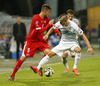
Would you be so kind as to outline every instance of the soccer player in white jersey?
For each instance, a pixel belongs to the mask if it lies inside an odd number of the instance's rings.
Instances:
[[[68,62],[67,59],[69,54],[73,59],[75,56],[75,52],[73,52],[73,53],[68,50],[67,51],[66,50],[62,56],[63,57],[62,61],[63,59],[63,63],[65,67],[64,73],[67,73],[69,70]],[[74,22],[75,23],[80,27],[80,25],[78,19],[74,18],[75,12],[73,10],[69,9],[68,11],[67,9],[67,15],[68,19]],[[77,69],[77,65],[76,67],[74,63],[73,69]],[[79,58],[75,58],[75,60],[81,60]],[[78,72],[74,74],[77,74],[79,75],[78,71],[76,70],[75,72]],[[79,36],[79,34],[77,34],[76,38],[80,37]],[[65,57],[66,57],[66,58],[65,59]]]
[[[94,51],[91,46],[87,38],[84,34],[82,30],[73,22],[72,21],[68,21],[68,17],[66,15],[62,15],[64,16],[61,16],[58,22],[51,28],[50,29],[48,32],[48,36],[52,31],[52,30],[57,28],[61,30],[62,35],[61,38],[60,43],[51,50],[48,54],[49,55],[47,55],[40,61],[38,66],[36,67],[32,66],[31,64],[30,68],[31,66],[31,70],[32,68],[34,72],[37,73],[42,66],[47,63],[50,58],[57,54],[59,56],[62,58],[63,53],[67,50],[69,49],[70,50],[75,52],[76,53],[75,55],[75,59],[76,57],[79,58],[81,57],[81,49],[79,45],[78,44],[78,40],[77,42],[76,36],[78,33],[81,37],[82,36],[86,43],[88,47],[87,52],[90,51],[93,56],[94,52]],[[78,60],[76,62],[75,61],[76,67],[79,61]],[[73,71],[75,71],[74,69]]]

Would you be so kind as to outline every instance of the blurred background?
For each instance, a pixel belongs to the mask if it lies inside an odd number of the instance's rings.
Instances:
[[[97,52],[96,55],[99,56],[100,56],[100,54],[98,53],[100,49],[100,0],[0,0],[1,1],[0,4],[0,62],[1,66],[3,64],[4,66],[5,67],[8,63],[4,64],[4,63],[9,61],[10,66],[10,61],[14,61],[13,65],[14,63],[15,65],[16,53],[16,42],[15,44],[13,40],[12,42],[13,34],[12,36],[13,29],[13,25],[16,21],[16,17],[19,16],[21,16],[22,20],[21,21],[25,24],[27,32],[27,34],[29,33],[31,21],[33,16],[36,14],[39,14],[41,10],[41,6],[44,4],[48,4],[52,7],[52,11],[50,16],[50,20],[51,18],[55,19],[55,23],[56,22],[59,15],[66,12],[69,9],[71,9],[75,11],[75,17],[79,20],[81,27],[88,38],[92,46],[96,51]],[[54,34],[50,37],[49,43],[51,47],[56,45],[59,41],[53,36]],[[84,52],[86,48],[86,46],[84,42],[83,39],[80,38],[79,40],[81,48],[82,48]],[[5,72],[5,70],[0,70],[1,72]],[[38,59],[37,64],[39,61]],[[22,54],[20,53],[19,53],[20,55]],[[12,45],[12,49],[11,47]],[[39,53],[38,51],[37,53]],[[84,55],[83,57],[85,57]],[[53,44],[54,43],[56,44]]]

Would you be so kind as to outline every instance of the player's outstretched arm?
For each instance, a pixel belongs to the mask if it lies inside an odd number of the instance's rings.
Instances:
[[[41,28],[38,29],[38,32],[42,33],[46,31],[53,23],[54,21],[54,19],[51,19],[47,25],[45,27]]]
[[[94,52],[94,51],[91,46],[86,36],[85,35],[85,34],[80,35],[82,36],[86,43],[88,47],[87,53],[88,52],[90,51],[93,56]]]
[[[48,36],[53,32],[54,28],[52,26],[47,33],[43,38],[44,40],[48,39]]]

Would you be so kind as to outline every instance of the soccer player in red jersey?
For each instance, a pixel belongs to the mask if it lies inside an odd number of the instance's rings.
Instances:
[[[16,79],[14,78],[16,73],[21,66],[24,61],[25,61],[27,57],[33,57],[37,49],[42,50],[40,51],[44,52],[45,55],[44,56],[49,53],[50,49],[49,44],[48,46],[47,40],[46,42],[43,38],[43,32],[47,30],[48,28],[53,26],[54,19],[53,21],[53,19],[51,20],[47,17],[49,16],[51,11],[51,7],[49,5],[45,4],[43,5],[42,6],[40,14],[35,15],[32,20],[30,28],[30,31],[26,40],[22,53],[21,57],[16,63],[12,74],[10,75],[9,80],[13,81]],[[39,75],[42,76],[43,76],[41,68],[39,71]],[[59,30],[57,29],[54,31],[59,34],[60,34]]]

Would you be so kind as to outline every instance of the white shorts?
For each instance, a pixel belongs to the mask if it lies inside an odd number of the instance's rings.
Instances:
[[[74,52],[74,48],[76,47],[80,47],[77,42],[73,42],[67,43],[69,42],[65,43],[67,42],[61,42],[56,46],[55,46],[51,51],[55,53],[59,56],[62,57],[63,53],[67,50],[69,50],[73,52]]]

